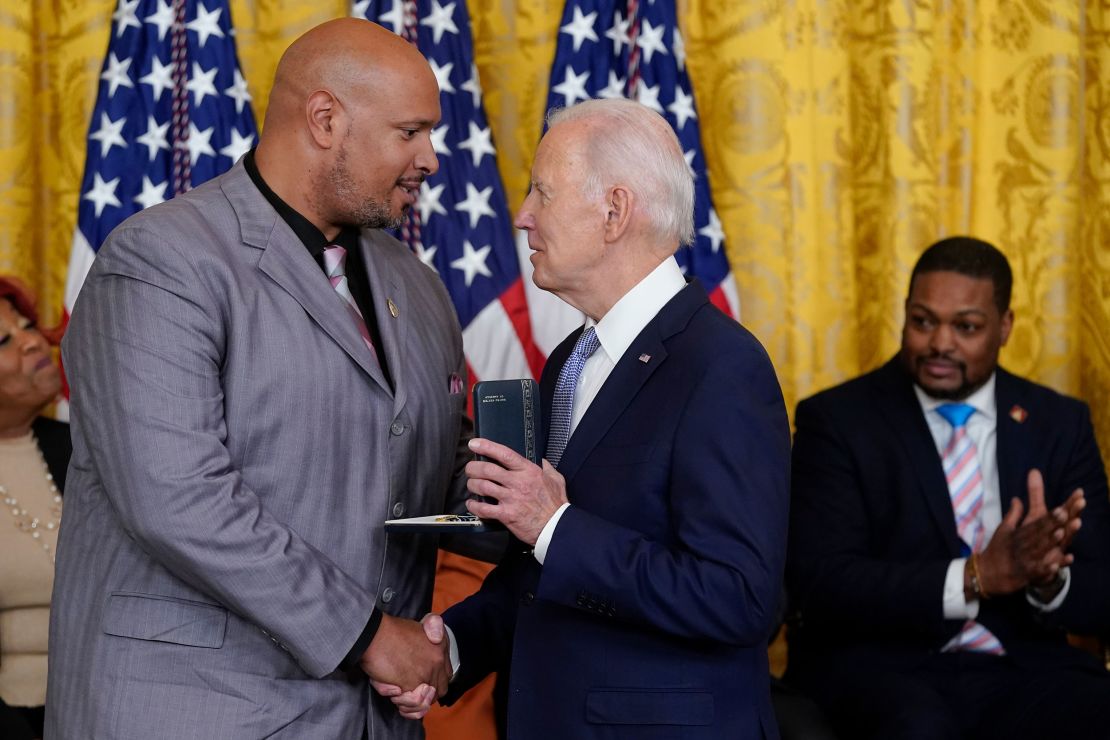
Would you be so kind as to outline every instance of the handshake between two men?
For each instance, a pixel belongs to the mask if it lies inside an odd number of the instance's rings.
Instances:
[[[445,624],[439,615],[433,613],[425,616],[420,623],[386,615],[359,663],[378,693],[391,699],[404,718],[421,720],[435,700],[446,693],[447,686],[457,666],[452,666],[450,642]],[[542,468],[504,445],[478,438],[470,441],[469,448],[489,461],[470,461],[466,467],[468,491],[497,503],[473,499],[466,502],[470,512],[482,518],[499,521],[521,542],[534,546],[546,525],[567,501],[564,477],[544,459]]]

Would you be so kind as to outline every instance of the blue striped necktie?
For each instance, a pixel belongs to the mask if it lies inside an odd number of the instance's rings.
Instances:
[[[570,436],[576,386],[587,359],[596,351],[600,344],[593,326],[586,328],[579,338],[571,354],[561,368],[554,394],[547,446],[545,457],[552,466],[558,466]]]

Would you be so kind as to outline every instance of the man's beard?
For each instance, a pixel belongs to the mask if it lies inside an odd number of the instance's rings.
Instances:
[[[335,166],[329,174],[327,183],[333,192],[337,202],[341,204],[350,204],[341,215],[345,223],[362,228],[375,229],[392,229],[399,228],[405,220],[406,212],[394,216],[391,212],[388,193],[384,200],[361,194],[350,173],[346,149],[344,145],[340,151]]]
[[[978,389],[986,382],[986,378],[976,383],[971,382],[968,377],[966,363],[955,361],[961,380],[957,387],[950,389],[927,386],[920,380],[924,377],[923,368],[924,363],[929,360],[937,359],[936,354],[922,357],[914,357],[912,361],[913,366],[911,370],[916,384],[932,398],[950,401],[960,401],[965,399]]]

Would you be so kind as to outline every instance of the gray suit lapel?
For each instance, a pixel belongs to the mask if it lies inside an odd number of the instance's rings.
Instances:
[[[399,413],[404,406],[407,397],[406,338],[409,325],[414,318],[407,300],[407,293],[404,282],[397,273],[391,245],[381,243],[381,233],[373,230],[363,230],[360,245],[368,275],[374,307],[374,313],[394,388],[394,414]]]
[[[246,245],[263,250],[259,262],[259,269],[293,297],[324,332],[330,337],[387,393],[391,392],[379,365],[374,361],[349,313],[318,265],[286,223],[282,220],[254,185],[240,161],[220,183],[240,222],[242,240]]]

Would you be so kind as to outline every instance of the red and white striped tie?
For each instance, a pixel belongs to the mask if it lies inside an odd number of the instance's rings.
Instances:
[[[348,280],[345,274],[346,249],[336,245],[330,245],[323,250],[323,256],[325,271],[331,285],[338,295],[342,298],[364,341],[374,358],[377,362],[377,353],[364,319],[349,289]]]
[[[970,553],[980,553],[985,543],[985,532],[982,521],[984,490],[976,445],[967,432],[966,423],[976,409],[968,404],[943,404],[935,410],[953,426],[952,434],[942,456],[942,463],[946,477],[958,533]],[[974,620],[967,620],[960,633],[944,646],[944,651],[971,651],[1001,655],[1005,652],[999,640],[986,628]]]

